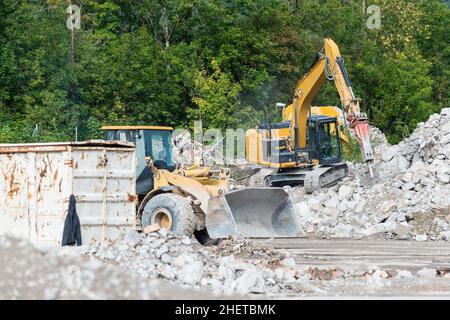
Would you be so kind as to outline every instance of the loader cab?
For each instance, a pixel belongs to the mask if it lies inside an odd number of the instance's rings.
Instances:
[[[320,164],[324,165],[342,162],[342,154],[339,133],[339,129],[336,117],[331,117],[314,115],[308,118],[308,145],[311,151],[310,157],[314,159],[318,159]]]
[[[162,169],[171,171],[175,170],[175,163],[173,158],[172,143],[172,134],[173,128],[160,126],[103,126],[104,140],[114,140],[125,141],[135,143],[136,148],[137,166],[136,170],[137,180],[137,194],[144,195],[153,189],[153,174],[147,164],[147,160],[150,156],[154,166],[158,169]]]

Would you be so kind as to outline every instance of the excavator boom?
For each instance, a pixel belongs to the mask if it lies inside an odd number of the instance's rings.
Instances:
[[[319,52],[315,63],[309,72],[298,82],[294,92],[294,97],[291,109],[291,148],[297,149],[306,147],[307,127],[307,119],[311,106],[312,101],[326,80],[334,81],[337,90],[341,99],[341,103],[346,119],[358,138],[364,161],[370,163],[373,159],[373,153],[369,137],[369,130],[368,126],[367,115],[360,111],[359,101],[355,96],[350,79],[345,67],[343,58],[336,43],[331,38],[325,38],[323,50]]]

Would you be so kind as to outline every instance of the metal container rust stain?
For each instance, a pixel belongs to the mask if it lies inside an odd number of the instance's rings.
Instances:
[[[137,195],[128,193],[128,202],[130,202],[135,203],[137,199]]]
[[[16,163],[14,163],[10,174],[9,177],[9,179],[8,178],[4,179],[7,180],[4,182],[8,183],[8,179],[9,181],[9,190],[7,194],[8,197],[11,198],[16,194],[17,194],[20,189],[20,188],[19,184],[14,182],[15,173],[16,169]],[[8,175],[4,173],[5,178]]]
[[[134,225],[135,217],[135,152],[133,144],[96,141],[91,142],[18,145],[0,145],[0,235],[10,231],[17,236],[27,238],[35,242],[59,244],[62,234],[64,219],[67,212],[69,195],[73,193],[77,198],[77,210],[82,226],[83,237],[86,242],[93,243],[116,238],[127,229]]]

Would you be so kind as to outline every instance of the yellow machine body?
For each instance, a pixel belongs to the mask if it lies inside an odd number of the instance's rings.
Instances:
[[[157,126],[104,126],[105,140],[124,140],[135,143],[138,165],[136,187],[138,198],[138,214],[139,220],[137,226],[143,228],[155,222],[178,233],[189,235],[194,232],[202,232],[207,231],[207,238],[215,239],[237,234],[248,236],[295,236],[297,232],[292,205],[286,192],[282,188],[264,190],[248,188],[229,192],[229,168],[214,168],[197,165],[184,169],[179,169],[177,164],[173,163],[172,150],[172,128]]]

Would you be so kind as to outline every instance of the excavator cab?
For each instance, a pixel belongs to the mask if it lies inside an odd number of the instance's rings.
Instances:
[[[308,145],[312,151],[309,156],[313,159],[317,159],[321,165],[327,165],[341,162],[342,160],[341,142],[339,134],[339,129],[336,117],[316,116],[318,115],[309,117],[308,122]]]

